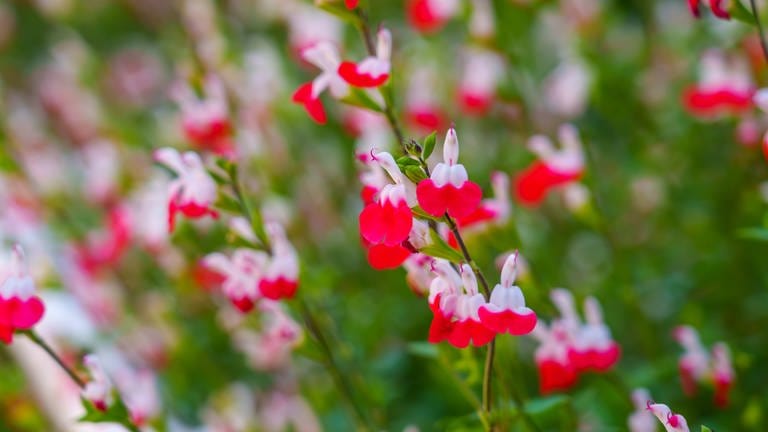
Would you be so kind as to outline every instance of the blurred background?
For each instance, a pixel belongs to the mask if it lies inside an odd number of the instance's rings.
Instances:
[[[325,431],[356,430],[360,416],[380,430],[479,430],[471,395],[480,393],[482,351],[425,343],[431,315],[425,300],[409,289],[403,270],[375,271],[366,263],[356,221],[362,206],[355,149],[375,147],[396,152],[397,143],[383,120],[360,120],[361,112],[323,95],[329,122],[318,126],[291,97],[295,89],[318,73],[299,57],[302,49],[320,40],[331,40],[348,60],[366,56],[359,30],[334,13],[344,7],[293,0],[0,0],[0,235],[4,250],[21,243],[48,311],[38,330],[74,365],[85,352],[97,352],[112,371],[124,371],[126,385],[144,386],[132,393],[143,404],[154,430],[284,431],[278,416],[315,417]],[[591,294],[601,301],[606,322],[622,348],[622,360],[610,373],[585,375],[569,392],[540,396],[531,338],[499,337],[496,390],[502,402],[517,392],[543,430],[627,431],[631,389],[643,386],[694,424],[720,431],[762,431],[768,415],[767,375],[768,269],[768,172],[761,147],[768,120],[759,108],[702,114],[686,104],[685,91],[707,79],[708,57],[738,67],[731,84],[756,89],[765,84],[766,68],[754,27],[737,19],[718,20],[705,7],[697,21],[683,0],[507,0],[451,2],[450,14],[434,28],[421,28],[409,13],[412,2],[371,0],[360,4],[374,29],[383,23],[393,34],[392,92],[395,112],[408,137],[419,139],[437,129],[439,142],[454,121],[468,173],[491,196],[490,172],[501,171],[513,178],[536,159],[525,145],[534,133],[556,138],[559,125],[570,122],[580,130],[586,164],[578,187],[552,191],[539,206],[521,205],[511,189],[512,213],[507,223],[467,235],[470,250],[495,284],[498,280],[497,256],[519,249],[529,269],[519,282],[529,305],[546,321],[557,315],[547,296],[552,287],[568,287],[579,300]],[[164,146],[201,151],[185,134],[183,87],[202,94],[211,75],[223,85],[232,132],[227,148],[236,154],[245,193],[271,218],[283,222],[301,260],[298,296],[284,305],[301,327],[319,326],[328,340],[306,332],[279,365],[266,366],[252,348],[267,326],[256,313],[241,318],[207,283],[197,264],[207,253],[226,250],[233,237],[221,220],[179,221],[175,231],[168,235],[166,192],[171,173],[152,161],[152,151]],[[72,423],[82,412],[76,387],[21,336],[0,352],[0,431],[111,430]],[[706,347],[723,340],[730,348],[737,377],[728,407],[720,409],[712,405],[713,389],[704,385],[694,397],[684,395],[677,368],[682,350],[671,333],[681,323],[697,328]],[[479,88],[491,96],[483,106],[467,102],[466,91]],[[327,351],[346,379],[335,378]],[[511,422],[510,430],[527,430],[523,423]]]

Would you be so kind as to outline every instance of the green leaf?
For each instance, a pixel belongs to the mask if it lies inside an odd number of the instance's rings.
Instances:
[[[401,156],[396,161],[399,168],[403,169],[407,166],[419,166],[420,162],[419,161],[408,156]]]
[[[220,174],[213,170],[209,169],[207,169],[208,174],[210,175],[219,186],[224,185],[229,183],[229,180]]]
[[[755,240],[762,241],[768,241],[768,228],[746,228],[738,231],[738,236],[745,239]]]
[[[324,11],[329,13],[348,23],[358,26],[360,25],[360,19],[355,13],[348,9],[343,5],[341,1],[335,2],[326,0],[319,3],[318,7]]]
[[[368,93],[362,90],[354,88],[351,88],[350,94],[339,100],[342,102],[351,105],[371,110],[377,112],[383,112],[383,110],[379,104],[372,99]]]
[[[420,249],[419,252],[420,252],[433,257],[445,259],[454,263],[461,263],[464,259],[460,252],[459,252],[450,246],[438,235],[432,231],[430,233],[432,243]]]
[[[434,150],[436,142],[436,131],[434,131],[426,137],[423,141],[422,148],[423,148],[422,155],[422,160],[427,160]]]
[[[421,166],[413,165],[406,165],[403,170],[406,177],[414,183],[418,183],[423,180],[427,178],[427,177],[423,170]]]
[[[412,342],[407,345],[407,351],[411,354],[422,357],[435,359],[438,358],[439,352],[437,346],[433,344],[426,342]]]
[[[214,207],[218,208],[218,209],[233,213],[241,213],[241,208],[239,202],[233,197],[227,194],[221,193],[214,204]]]
[[[554,395],[552,396],[538,398],[528,401],[525,405],[525,411],[533,416],[540,416],[548,413],[553,410],[557,409],[568,403],[569,397],[565,395]]]
[[[701,428],[701,432],[712,432],[712,430],[706,426],[702,425]]]
[[[756,25],[753,14],[747,9],[743,5],[740,0],[736,0],[731,2],[731,7],[727,10],[732,18],[738,21],[740,21],[752,26]]]
[[[426,213],[421,207],[417,205],[411,208],[412,212],[416,218],[424,220],[433,221],[437,221],[438,219]]]

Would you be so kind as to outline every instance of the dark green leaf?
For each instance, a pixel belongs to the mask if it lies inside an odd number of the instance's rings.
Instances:
[[[434,150],[436,141],[436,131],[434,131],[426,137],[423,141],[423,146],[422,159],[427,160]]]

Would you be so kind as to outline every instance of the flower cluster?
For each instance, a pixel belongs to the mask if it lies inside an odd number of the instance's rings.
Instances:
[[[682,386],[686,395],[691,396],[695,394],[697,389],[697,383],[710,383],[714,388],[714,401],[717,406],[723,408],[727,406],[729,401],[729,393],[735,379],[735,374],[731,362],[730,351],[725,343],[721,342],[714,344],[710,355],[701,343],[697,330],[690,326],[679,326],[674,331],[675,338],[685,351],[681,356],[678,362]]]
[[[600,305],[594,297],[587,297],[584,302],[584,311],[586,322],[581,321],[575,307],[573,296],[569,291],[559,288],[551,291],[551,299],[561,314],[560,318],[553,320],[549,326],[540,321],[532,333],[540,343],[535,353],[535,359],[539,372],[541,393],[548,393],[569,388],[577,382],[579,374],[592,370],[599,372],[607,371],[615,365],[620,356],[620,347],[612,338],[609,328],[603,322]]]

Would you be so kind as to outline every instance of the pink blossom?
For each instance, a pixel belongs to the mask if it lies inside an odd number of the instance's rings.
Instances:
[[[169,233],[174,229],[176,213],[180,212],[189,218],[197,219],[207,216],[217,218],[218,214],[212,207],[217,195],[217,187],[215,182],[206,170],[198,154],[191,152],[180,153],[173,148],[165,147],[155,151],[154,156],[156,161],[166,166],[176,173],[178,177],[169,184],[168,191],[168,219]]]
[[[672,412],[668,406],[664,404],[652,403],[648,400],[647,408],[662,424],[667,432],[690,432],[686,419],[681,415]]]
[[[632,391],[631,398],[635,409],[630,415],[628,419],[629,432],[656,432],[657,428],[656,418],[654,416],[647,408],[649,399],[651,401],[650,393],[645,388],[639,388]]]

